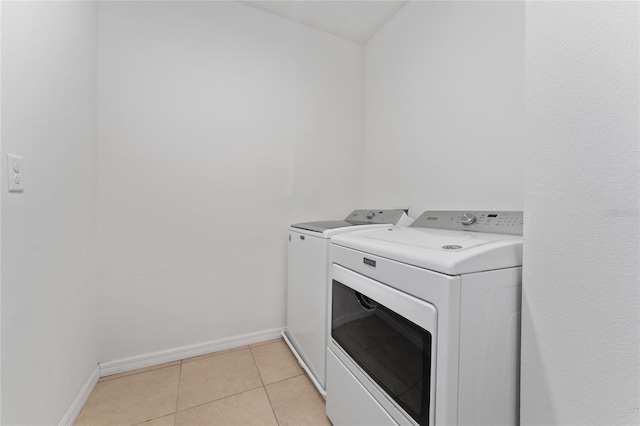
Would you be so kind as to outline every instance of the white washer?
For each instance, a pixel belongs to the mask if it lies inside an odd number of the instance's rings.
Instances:
[[[330,335],[327,352],[327,414],[334,425],[517,425],[519,413],[519,347],[523,212],[434,212],[426,211],[409,227],[387,227],[335,236],[331,241],[330,255],[331,267],[330,306],[328,316]]]
[[[369,229],[394,225],[409,225],[412,221],[402,209],[395,210],[355,210],[342,221],[324,221],[293,224],[289,228],[287,307],[287,326],[283,334],[285,340],[322,395],[326,395],[325,388],[329,270],[328,258],[330,238],[336,235],[363,229]]]

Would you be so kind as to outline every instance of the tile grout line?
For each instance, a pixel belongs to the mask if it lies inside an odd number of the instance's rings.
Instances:
[[[217,402],[248,392],[252,391],[257,389],[264,388],[264,386],[259,386],[252,388],[242,391],[229,395],[210,401],[209,401],[180,410],[177,410],[176,413],[181,412],[187,411],[192,409]]]
[[[280,423],[277,416],[274,408],[266,388],[266,386],[262,377],[262,375],[255,359],[255,357],[251,346],[249,347],[252,359],[261,379],[263,392],[264,392],[266,396],[273,414],[275,421],[276,419],[276,424],[279,425]]]
[[[262,375],[258,366],[252,349],[250,345],[249,348],[249,349],[252,360],[256,369],[258,373],[263,387],[265,386],[265,384]]]
[[[271,408],[273,414],[277,424],[280,425],[280,422],[274,408],[270,397],[269,394],[266,389],[266,386],[263,387],[266,396]]]
[[[178,387],[176,397],[176,403],[174,413],[174,420],[173,425],[176,426],[177,420],[178,405],[180,389],[183,360],[181,360],[180,363],[180,368],[178,380]]]
[[[279,383],[301,376],[305,375],[306,374],[303,370],[303,372],[281,379],[275,381],[264,385],[264,387]]]

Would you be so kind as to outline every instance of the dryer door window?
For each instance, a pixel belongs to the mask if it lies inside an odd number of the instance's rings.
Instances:
[[[432,371],[432,333],[385,306],[384,300],[376,300],[333,279],[332,283],[331,336],[359,367],[395,402],[420,425],[429,425],[430,411]]]

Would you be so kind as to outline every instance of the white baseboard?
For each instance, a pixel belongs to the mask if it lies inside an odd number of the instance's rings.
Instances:
[[[59,426],[69,426],[73,425],[98,381],[100,378],[100,371],[99,366],[96,366],[71,405],[60,422]]]
[[[160,351],[102,363],[99,364],[100,373],[100,377],[102,377],[174,361],[237,347],[261,342],[281,337],[281,333],[285,328],[277,328],[233,337],[220,339],[208,342]]]

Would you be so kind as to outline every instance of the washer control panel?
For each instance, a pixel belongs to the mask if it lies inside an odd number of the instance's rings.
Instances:
[[[409,226],[416,227],[431,228],[453,230],[463,230],[479,232],[519,235],[523,235],[523,212],[519,211],[425,211]]]
[[[405,213],[402,209],[394,209],[392,210],[354,210],[345,220],[350,223],[355,224],[398,224],[398,223]]]

